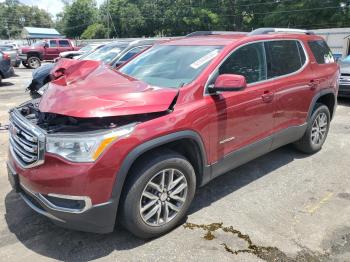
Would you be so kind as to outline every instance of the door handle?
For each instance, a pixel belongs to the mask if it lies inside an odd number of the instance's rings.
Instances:
[[[262,98],[263,102],[268,103],[272,102],[274,98],[274,93],[273,93],[269,91],[265,91],[263,95],[262,94]]]

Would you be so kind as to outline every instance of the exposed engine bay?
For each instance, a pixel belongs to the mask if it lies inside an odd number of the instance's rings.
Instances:
[[[86,118],[80,118],[68,116],[61,115],[53,113],[46,113],[40,112],[39,107],[40,99],[34,99],[22,104],[18,108],[22,115],[31,122],[47,132],[47,133],[70,132],[84,132],[91,131],[112,129],[123,126],[128,124],[147,121],[161,116],[167,114],[167,112],[150,113],[144,114],[125,116],[106,117]]]

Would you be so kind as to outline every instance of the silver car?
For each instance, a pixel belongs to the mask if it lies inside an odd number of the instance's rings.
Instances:
[[[1,51],[6,54],[10,56],[11,61],[11,65],[15,67],[19,67],[21,61],[18,55],[18,49],[14,48],[13,45],[0,45],[0,51]]]

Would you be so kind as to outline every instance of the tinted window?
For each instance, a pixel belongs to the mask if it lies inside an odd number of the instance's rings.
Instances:
[[[299,70],[303,65],[302,60],[307,59],[301,57],[300,52],[301,51],[297,41],[289,40],[283,40],[279,41],[270,41],[265,43],[267,59],[268,77],[269,79],[275,77],[286,75],[290,74]]]
[[[219,69],[219,74],[236,74],[245,76],[247,83],[252,83],[264,80],[266,80],[266,63],[264,47],[262,43],[256,43],[241,47],[237,50],[223,63]]]
[[[50,46],[51,48],[56,47],[57,47],[57,41],[53,40],[50,40]]]
[[[317,40],[319,41],[311,41],[308,43],[311,50],[318,64],[323,64],[334,63],[334,61],[335,61],[331,51],[326,42],[322,40]]]
[[[70,44],[68,40],[59,40],[59,46],[62,47],[70,47]]]

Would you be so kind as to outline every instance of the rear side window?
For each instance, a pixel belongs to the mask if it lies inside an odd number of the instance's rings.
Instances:
[[[311,50],[318,64],[323,64],[334,63],[335,61],[332,53],[326,42],[322,40],[318,40],[316,41],[309,41],[308,43]]]
[[[59,40],[59,46],[62,47],[70,47],[70,44],[68,40]]]
[[[295,72],[302,68],[303,65],[305,64],[306,58],[304,51],[301,45],[298,41],[292,40],[281,40],[277,41],[270,41],[265,43],[266,52],[267,60],[267,73],[268,79],[281,76],[290,74]]]

